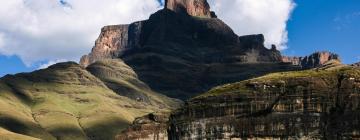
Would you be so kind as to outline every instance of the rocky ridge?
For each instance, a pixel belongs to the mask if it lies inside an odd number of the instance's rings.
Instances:
[[[359,63],[355,63],[351,65],[353,66],[360,67],[360,62]]]
[[[331,60],[336,60],[341,62],[339,55],[330,52],[324,51],[322,52],[316,52],[308,56],[302,57],[292,57],[284,56],[282,57],[282,61],[285,62],[290,63],[294,65],[300,66],[304,69],[307,69],[319,67],[323,65],[327,62]]]
[[[140,79],[149,85],[152,90],[174,98],[187,99],[198,94],[206,91],[214,86],[246,79],[252,77],[262,75],[270,72],[294,70],[299,69],[297,66],[293,66],[287,63],[283,63],[281,55],[274,45],[270,50],[264,46],[265,37],[261,34],[257,35],[239,36],[234,33],[232,29],[219,19],[214,17],[199,16],[198,14],[192,14],[199,12],[208,15],[209,9],[206,0],[169,0],[166,7],[151,15],[148,20],[138,22],[128,25],[120,25],[116,26],[115,31],[103,31],[99,37],[92,52],[81,59],[81,64],[86,66],[99,60],[111,58],[121,59],[133,69]],[[174,7],[183,7],[189,10],[181,11]],[[121,33],[116,33],[124,27],[129,28]],[[119,40],[120,34],[125,36]],[[108,37],[106,32],[110,32]],[[116,43],[120,41],[125,43]],[[98,43],[104,41],[104,43]]]

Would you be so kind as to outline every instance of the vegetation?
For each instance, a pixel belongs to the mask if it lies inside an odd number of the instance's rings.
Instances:
[[[320,68],[308,70],[299,71],[281,72],[269,74],[264,76],[243,81],[235,83],[222,85],[214,88],[207,92],[194,98],[195,99],[205,98],[211,96],[217,96],[233,94],[247,94],[253,92],[253,87],[248,85],[250,85],[253,83],[275,84],[280,84],[288,82],[289,80],[307,78],[314,78],[321,79],[329,84],[335,84],[340,76],[350,79],[360,79],[360,69],[355,67],[340,65],[328,66],[330,65],[326,65]]]
[[[40,70],[32,73],[24,74],[20,74],[13,76],[7,75],[0,80],[0,138],[20,140],[35,139],[53,140],[57,139],[68,140],[103,139],[112,139],[129,125],[136,118],[152,112],[167,112],[171,109],[165,106],[159,109],[159,106],[142,103],[117,94],[106,86],[102,81],[97,78],[80,66],[74,63],[61,63],[44,70]]]

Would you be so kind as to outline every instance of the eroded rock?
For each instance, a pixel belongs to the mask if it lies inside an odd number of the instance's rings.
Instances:
[[[316,52],[308,56],[302,57],[288,57],[286,56],[282,57],[282,61],[285,62],[291,63],[294,65],[298,65],[302,67],[303,69],[307,69],[319,67],[323,65],[327,62],[331,60],[336,60],[340,62],[341,62],[339,55],[330,52],[324,51],[322,52]]]

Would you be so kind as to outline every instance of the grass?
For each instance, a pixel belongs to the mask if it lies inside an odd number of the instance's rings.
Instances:
[[[221,96],[227,94],[248,94],[252,92],[254,88],[247,86],[251,83],[262,83],[281,84],[285,83],[292,79],[313,78],[317,78],[327,82],[328,85],[333,85],[337,82],[339,76],[342,75],[346,78],[353,78],[360,79],[360,69],[348,66],[340,66],[336,65],[338,66],[323,68],[315,69],[299,71],[281,72],[276,73],[268,74],[264,76],[243,81],[224,85],[216,87],[205,93],[194,98],[197,99],[206,98],[210,96]]]
[[[117,94],[105,86],[103,82],[79,66],[80,65],[70,64],[62,64],[28,74],[22,74],[4,77],[0,81],[0,138],[25,140],[30,139],[36,139],[53,140],[57,139],[66,140],[79,140],[96,139],[105,140],[112,139],[120,132],[130,125],[135,118],[154,112],[162,111],[167,112],[171,109],[167,107],[159,108],[159,106],[140,103],[123,96]],[[160,98],[158,95],[150,95]]]

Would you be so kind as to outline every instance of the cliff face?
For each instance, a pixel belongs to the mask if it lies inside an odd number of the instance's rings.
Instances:
[[[206,91],[214,86],[246,79],[252,77],[265,74],[270,72],[283,71],[298,69],[298,67],[282,63],[282,58],[280,53],[275,47],[268,49],[264,47],[264,35],[237,36],[232,29],[219,19],[215,18],[205,18],[196,16],[196,14],[192,16],[191,11],[208,11],[208,3],[204,0],[172,0],[167,2],[168,7],[155,13],[147,20],[120,27],[127,27],[127,38],[121,38],[122,45],[110,48],[117,48],[112,51],[102,51],[109,48],[105,43],[98,43],[93,50],[88,56],[84,56],[81,62],[85,66],[99,60],[109,58],[118,58],[124,60],[124,62],[134,69],[140,79],[150,86],[153,90],[174,98],[187,99],[195,95]],[[169,5],[178,5],[190,9],[188,14],[181,13]],[[106,37],[119,40],[115,33],[114,36]],[[104,35],[100,35],[99,40],[110,40],[108,39],[102,39]],[[106,52],[104,56],[102,52]],[[203,10],[196,10],[198,8]]]
[[[126,49],[128,42],[128,32],[129,26],[127,25],[115,25],[113,26],[109,26],[103,27],[99,36],[95,43],[95,45],[92,50],[92,51],[93,52],[88,55],[83,56],[80,61],[82,65],[86,66],[98,60],[112,58],[116,57]]]
[[[132,125],[124,131],[122,132],[116,136],[116,140],[163,140],[167,140],[169,139],[168,128],[168,122],[169,114],[156,114],[152,113],[142,117],[136,118]]]
[[[234,139],[238,138],[245,139],[355,139],[360,137],[360,69],[348,67],[320,70],[312,70],[297,72],[291,72],[271,74],[266,76],[237,83],[226,85],[212,89],[207,93],[190,100],[184,107],[173,114],[170,120],[171,124],[169,136],[172,139]]]
[[[340,57],[336,54],[329,52],[317,52],[308,56],[302,57],[290,57],[284,56],[282,59],[283,62],[291,63],[294,65],[298,65],[302,67],[303,69],[307,69],[319,67],[323,65],[327,62],[331,60],[337,60],[341,62]]]
[[[211,18],[210,6],[209,5],[206,0],[166,0],[165,3],[165,8],[173,11],[179,13],[186,13],[192,16],[203,17]]]

